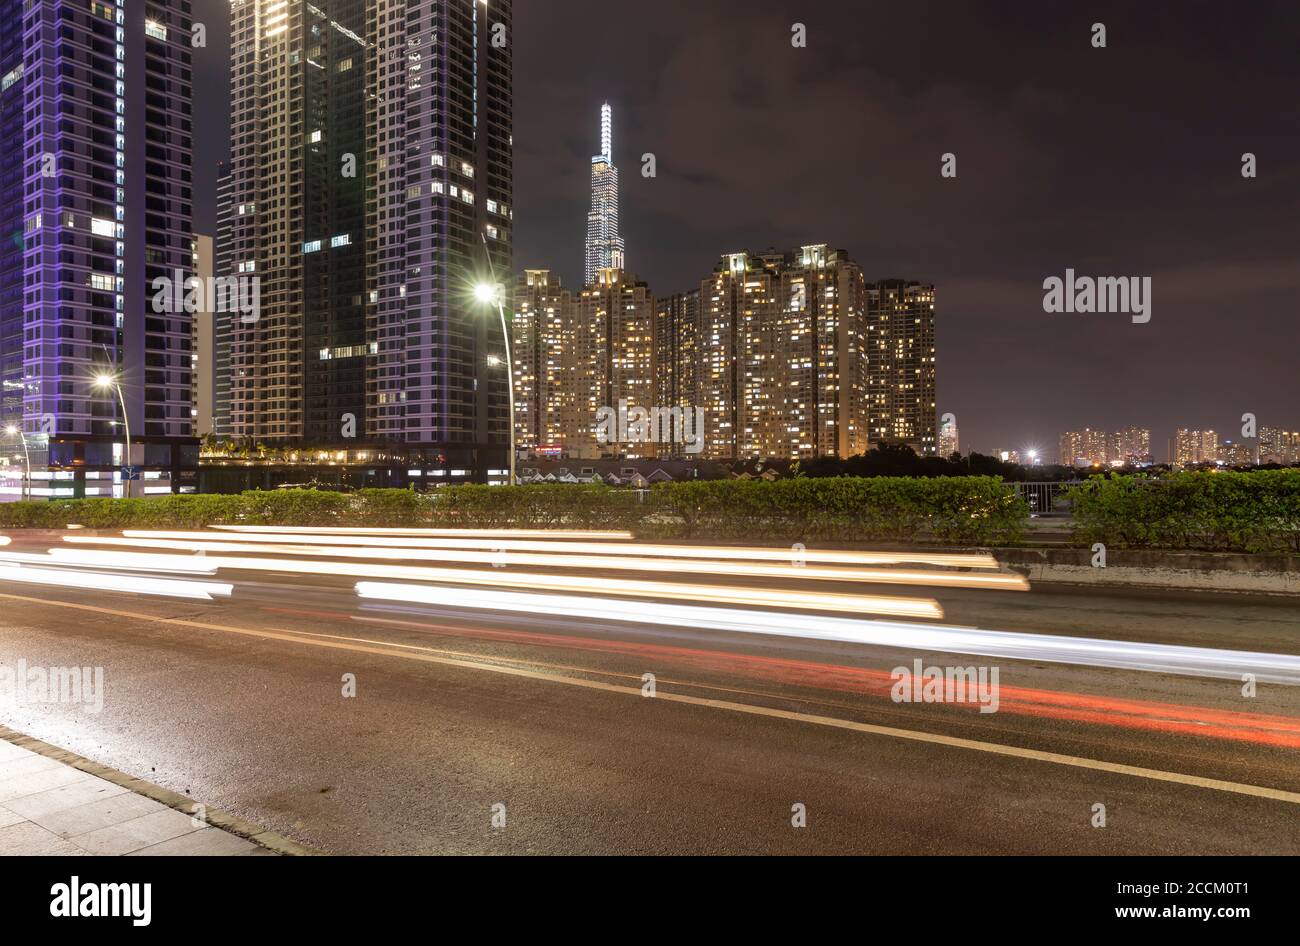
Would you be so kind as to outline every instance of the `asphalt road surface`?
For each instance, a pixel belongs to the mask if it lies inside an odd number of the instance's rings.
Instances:
[[[1152,644],[1152,668],[1183,647],[1262,654],[1280,667],[1300,654],[1300,608],[1289,598],[1083,590],[1039,585],[1027,591],[806,581],[802,577],[673,575],[660,596],[577,595],[588,602],[617,602],[617,615],[595,617],[359,597],[356,575],[223,567],[205,579],[232,583],[233,591],[208,602],[129,592],[13,581],[0,571],[0,666],[104,668],[103,707],[0,700],[0,721],[12,728],[216,806],[328,853],[532,853],[717,854],[879,853],[1246,854],[1300,852],[1300,687],[1261,679],[1250,697],[1228,658],[1210,675],[1109,666],[1087,654],[1065,660],[1049,648],[1016,658],[908,646],[907,624],[992,629],[1024,639],[1086,638],[1105,654],[1108,641]],[[938,601],[942,619],[886,618],[906,627],[887,644],[722,629],[675,619],[671,606],[725,607],[691,594],[698,585],[874,594]],[[974,702],[898,702],[891,670],[921,659],[923,667],[976,666],[998,670],[998,711],[982,713]],[[18,543],[7,551],[42,552],[57,543]],[[501,581],[530,572],[506,561]],[[807,610],[754,607],[781,616]],[[601,576],[594,568],[564,574]]]

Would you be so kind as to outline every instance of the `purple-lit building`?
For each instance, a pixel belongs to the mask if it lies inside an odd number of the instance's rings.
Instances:
[[[33,497],[124,495],[123,466],[137,466],[141,481],[131,484],[133,496],[193,489],[197,457],[191,409],[191,314],[172,302],[184,293],[158,295],[158,278],[182,284],[191,274],[191,21],[189,0],[164,3],[51,0],[0,0],[0,141],[7,159],[0,180],[0,221],[5,239],[0,258],[0,434],[4,439],[4,499],[20,496],[23,443],[5,427],[21,429],[30,459]]]

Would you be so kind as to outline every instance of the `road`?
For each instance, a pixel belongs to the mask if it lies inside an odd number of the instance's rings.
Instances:
[[[101,712],[84,705],[0,701],[0,721],[17,730],[208,803],[328,853],[919,854],[1035,853],[1300,854],[1300,688],[1261,679],[1249,698],[1230,658],[1200,676],[1166,669],[1185,647],[1259,653],[1282,669],[1300,653],[1300,612],[1291,599],[1040,587],[1024,590],[807,580],[805,570],[786,565],[787,574],[654,574],[665,590],[656,595],[573,594],[573,610],[615,602],[616,619],[494,607],[490,586],[458,586],[452,604],[359,597],[366,574],[327,574],[326,562],[363,572],[366,559],[316,558],[317,568],[276,568],[280,553],[269,546],[206,578],[234,586],[210,602],[102,589],[23,583],[0,574],[0,666],[103,667],[106,688]],[[942,619],[850,617],[905,628],[887,644],[697,626],[672,608],[731,606],[695,597],[705,586],[935,600]],[[996,667],[1000,697],[996,713],[968,702],[899,702],[891,697],[892,669],[924,665]],[[933,625],[1007,631],[1031,659],[981,655],[983,636],[961,653],[909,646],[910,629]],[[508,552],[492,571],[504,584],[530,574],[611,579],[600,569],[517,565]],[[1150,643],[1151,671],[1111,665],[1106,641]],[[112,554],[194,555],[148,537]],[[1088,639],[1102,657],[1054,651],[1056,636]],[[747,607],[798,627],[811,608]],[[7,552],[41,554],[60,543],[17,539]],[[615,569],[615,582],[652,578]]]

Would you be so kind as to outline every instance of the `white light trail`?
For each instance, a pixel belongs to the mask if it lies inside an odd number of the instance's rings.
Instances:
[[[482,538],[424,538],[386,535],[383,547],[395,549],[469,549],[621,556],[740,561],[814,562],[824,564],[925,564],[954,567],[996,569],[999,565],[992,555],[981,553],[939,553],[920,551],[891,552],[776,548],[749,548],[722,546],[700,546],[562,541],[536,541]],[[241,541],[301,545],[305,544],[347,546],[356,544],[361,535],[304,532],[299,529],[268,533],[240,533]],[[200,531],[123,530],[124,537],[184,541],[227,540],[226,536]]]
[[[155,555],[140,553],[110,552],[87,553],[68,555],[64,553],[81,551],[57,548],[45,554],[9,552],[0,552],[0,563],[32,564],[45,567],[70,564],[86,567],[151,572],[179,572],[189,574],[215,575],[217,568],[203,556]]]
[[[531,529],[458,529],[402,528],[326,527],[294,527],[289,531],[279,526],[239,525],[213,525],[212,529],[239,533],[312,536],[331,535],[369,537],[390,536],[401,537],[462,538],[581,539],[619,541],[632,540],[632,532]],[[194,535],[211,535],[199,532]]]
[[[405,602],[446,607],[684,627],[731,632],[838,641],[933,653],[951,653],[1239,680],[1248,672],[1261,682],[1300,686],[1300,660],[1298,656],[1000,631],[876,620],[857,620],[831,616],[763,612],[642,602],[631,614],[625,602],[582,597],[368,582],[357,582],[356,591],[362,599]]]
[[[64,543],[137,547],[223,554],[264,554],[382,560],[451,562],[496,565],[575,568],[598,571],[617,570],[647,571],[662,574],[702,574],[776,578],[790,580],[817,580],[1026,591],[1030,586],[1024,577],[1013,573],[988,574],[894,569],[834,568],[811,565],[799,567],[751,562],[625,558],[614,556],[551,555],[534,553],[452,549],[438,550],[368,547],[257,544],[248,542],[76,536],[63,536]]]
[[[98,590],[153,595],[211,601],[214,596],[230,596],[234,587],[228,583],[93,572],[80,572],[68,569],[51,568],[47,569],[15,564],[0,564],[0,581],[56,586],[81,590]]]
[[[222,556],[207,556],[197,561],[206,563],[209,568],[236,569],[308,575],[329,575],[524,588],[548,591],[579,592],[627,597],[656,597],[773,607],[941,619],[944,615],[939,603],[931,599],[885,596],[817,593],[606,578],[500,571],[477,571],[410,566]],[[134,553],[76,549],[52,549],[47,558],[32,556],[48,563],[64,563],[90,567],[125,568],[137,557]],[[150,559],[159,570],[177,569],[197,560],[188,556],[140,555],[141,559]]]

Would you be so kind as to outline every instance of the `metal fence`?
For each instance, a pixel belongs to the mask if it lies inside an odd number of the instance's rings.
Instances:
[[[1031,515],[1039,517],[1069,517],[1072,511],[1065,493],[1072,487],[1083,484],[1082,480],[1050,482],[1015,482],[1017,496],[1024,498],[1029,504]]]

